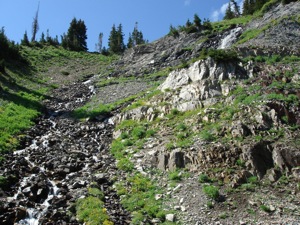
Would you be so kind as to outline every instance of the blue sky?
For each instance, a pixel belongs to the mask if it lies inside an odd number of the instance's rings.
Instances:
[[[128,35],[133,29],[136,21],[138,24],[138,28],[143,34],[145,39],[151,42],[162,37],[168,33],[170,25],[177,27],[179,25],[184,25],[187,19],[193,20],[194,13],[197,13],[201,19],[208,18],[212,21],[223,19],[224,11],[229,0],[131,0],[0,0],[0,6],[1,10],[0,17],[0,27],[4,27],[5,32],[9,39],[19,43],[22,38],[26,30],[30,39],[31,37],[32,27],[32,22],[38,7],[40,1],[39,16],[39,31],[36,39],[40,39],[41,33],[45,32],[49,29],[50,36],[55,37],[57,34],[60,42],[60,36],[68,30],[71,21],[74,17],[84,20],[87,30],[87,42],[89,51],[94,51],[100,31],[104,34],[103,41],[104,46],[107,46],[107,40],[113,24],[117,25],[122,24],[125,36],[124,39],[126,44],[128,39]]]

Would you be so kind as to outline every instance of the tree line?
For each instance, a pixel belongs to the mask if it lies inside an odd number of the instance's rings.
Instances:
[[[257,11],[261,10],[263,6],[267,3],[271,1],[272,0],[245,0],[243,1],[242,10],[240,10],[240,8],[235,0],[230,0],[226,9],[224,19],[227,20],[239,17],[243,15],[243,16],[247,15],[251,15],[255,13]],[[280,2],[283,4],[287,4],[291,2],[300,1],[298,0],[281,0],[277,1]]]
[[[33,36],[30,42],[26,30],[20,45],[29,46],[41,44],[47,44],[55,46],[61,46],[66,49],[73,51],[87,51],[87,28],[83,20],[79,19],[73,18],[70,24],[68,31],[61,36],[61,40],[59,43],[58,36],[52,38],[49,34],[49,30],[47,30],[47,34],[42,33],[39,41],[35,40],[35,37],[37,30],[36,28],[38,27],[36,18],[34,19],[33,26]],[[98,42],[95,47],[97,52],[104,54],[120,54],[124,52],[127,48],[131,48],[135,46],[140,44],[144,44],[148,42],[143,36],[143,34],[138,28],[138,24],[137,21],[131,34],[130,32],[127,44],[125,44],[124,38],[123,27],[121,23],[117,27],[113,24],[108,40],[108,49],[102,46],[104,33],[100,33],[98,38]]]
[[[187,20],[185,25],[183,26],[178,26],[178,28],[174,27],[175,26],[170,25],[169,34],[170,35],[174,37],[178,37],[180,32],[184,32],[188,34],[192,33],[205,32],[210,32],[212,29],[212,25],[209,19],[204,18],[203,22],[198,15],[199,14],[194,14],[194,17],[192,23],[189,19]]]

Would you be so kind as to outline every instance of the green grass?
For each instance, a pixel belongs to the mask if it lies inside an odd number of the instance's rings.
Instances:
[[[246,42],[257,37],[260,34],[268,28],[266,27],[259,29],[254,29],[248,30],[243,33],[242,34],[239,39],[239,41],[234,45],[238,45]]]
[[[134,167],[134,164],[127,158],[124,158],[120,159],[117,163],[117,168],[126,172],[130,172],[133,171]]]
[[[140,224],[146,219],[159,218],[164,223],[166,213],[168,212],[163,209],[162,201],[161,199],[157,200],[155,199],[155,195],[160,193],[159,187],[155,185],[155,182],[144,176],[138,173],[134,175],[129,175],[126,179],[126,183],[130,184],[126,189],[124,183],[119,183],[116,185],[118,194],[122,196],[122,204],[128,211],[132,213],[133,218],[132,219],[132,224]]]
[[[270,207],[269,207],[265,205],[260,205],[260,209],[265,212],[270,213],[271,212]]]
[[[205,141],[211,142],[215,140],[216,139],[215,135],[213,135],[211,131],[207,130],[202,130],[200,133],[200,138]]]
[[[103,223],[109,224],[109,222],[112,224],[109,220],[109,217],[104,207],[104,203],[99,198],[91,196],[87,196],[89,197],[78,199],[76,203],[76,213],[78,218],[80,222],[84,222],[88,225],[94,225],[105,224]]]
[[[169,172],[168,177],[169,180],[174,181],[181,181],[182,179],[182,177],[179,170],[177,170]]]
[[[10,151],[14,149],[18,146],[18,138],[17,136],[21,134],[21,132],[29,128],[34,124],[33,121],[39,114],[39,112],[37,109],[33,109],[29,107],[26,107],[25,99],[23,104],[17,104],[13,102],[5,102],[1,104],[0,109],[0,153],[6,152]]]
[[[219,196],[220,196],[219,191],[219,190],[216,186],[212,185],[204,185],[202,189],[205,194],[210,198],[214,200],[218,200]]]
[[[103,202],[104,198],[104,193],[97,188],[91,187],[89,188],[88,189],[88,196],[84,198],[79,198],[76,202],[76,215],[80,222],[83,222],[89,225],[96,225],[100,224],[113,225],[113,224],[110,220]]]
[[[198,180],[200,183],[211,183],[212,181],[212,180],[208,175],[204,174],[200,174]]]
[[[212,23],[214,33],[215,32],[221,32],[227,29],[228,29],[234,25],[245,25],[253,19],[253,17],[249,15],[250,16],[244,16],[237,18],[236,18],[229,20],[224,20],[217,22]]]
[[[0,153],[11,151],[17,147],[19,143],[19,136],[25,130],[29,128],[34,124],[33,121],[41,112],[42,109],[41,100],[48,98],[47,93],[54,88],[58,88],[63,83],[59,80],[51,80],[51,75],[56,74],[64,79],[65,76],[72,77],[76,71],[84,66],[87,68],[91,66],[98,68],[98,73],[110,63],[118,57],[114,56],[107,57],[102,55],[93,54],[85,52],[71,52],[59,47],[48,46],[32,47],[20,46],[20,53],[23,60],[15,61],[7,61],[5,64],[5,72],[0,73],[0,88],[1,92],[0,101]],[[81,78],[88,75],[91,75],[89,70],[83,71],[78,72]],[[95,110],[98,112],[109,111],[110,109],[101,106]],[[84,114],[83,109],[77,113],[80,115]]]

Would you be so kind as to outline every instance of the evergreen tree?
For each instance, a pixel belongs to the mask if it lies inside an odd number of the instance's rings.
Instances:
[[[41,36],[40,41],[41,44],[45,44],[46,43],[45,34],[42,32]]]
[[[0,55],[0,60],[4,59],[5,58],[9,48],[9,41],[6,36],[5,33],[3,26],[0,31],[0,50],[1,48]]]
[[[109,51],[113,53],[117,53],[118,51],[117,36],[117,31],[115,25],[116,24],[113,24],[112,29],[110,33],[108,44],[109,48]]]
[[[188,28],[192,26],[192,24],[189,19],[188,19],[186,23],[186,28]]]
[[[116,26],[114,24],[110,33],[108,45],[109,47],[109,51],[116,54],[121,54],[125,49],[124,40],[124,36],[123,31],[122,24],[119,24],[118,28],[114,27]]]
[[[248,0],[244,0],[243,5],[243,15],[249,15],[250,13],[250,1]]]
[[[131,46],[133,47],[137,45],[146,43],[146,40],[144,40],[143,35],[143,33],[142,32],[138,30],[138,24],[136,21],[134,29],[131,36],[131,34],[130,33],[129,37],[127,46],[133,45]]]
[[[129,33],[128,43],[127,44],[127,48],[132,48],[133,46],[133,41],[131,33]]]
[[[228,4],[228,5],[225,12],[224,20],[229,20],[235,18],[235,15],[233,11],[232,10],[232,3],[231,0]]]
[[[78,20],[75,18],[73,18],[72,22],[71,20],[70,26],[66,35],[64,34],[63,33],[62,40],[62,46],[70,50],[77,51],[87,51],[87,45],[86,41],[87,37],[86,33],[87,29],[85,25],[84,21],[80,20],[76,21]]]
[[[198,15],[196,14],[194,14],[194,24],[199,32],[200,31],[202,30],[202,26],[201,22],[202,22]]]
[[[22,40],[21,38],[21,45],[25,46],[29,46],[30,44],[27,33],[27,31],[25,31],[23,38]]]
[[[233,12],[235,17],[239,17],[241,15],[239,6],[238,5],[236,1],[235,0],[231,0],[232,5],[233,9]]]
[[[179,35],[179,32],[174,26],[170,25],[169,32],[168,36],[169,35],[171,35],[176,38],[179,37],[180,33]]]
[[[31,42],[35,42],[36,36],[37,33],[39,29],[38,18],[39,9],[39,5],[38,4],[38,8],[36,12],[35,16],[33,20],[32,27],[32,37]]]
[[[124,37],[122,24],[119,24],[117,32],[117,43],[119,48],[118,53],[120,53],[124,52],[126,47],[125,46],[124,41]]]
[[[204,18],[203,25],[204,30],[212,30],[213,28],[211,23],[209,19]]]
[[[255,11],[255,0],[249,0],[249,14],[253,14]]]
[[[16,59],[20,58],[19,49],[19,48],[15,43],[10,41],[5,34],[5,31],[3,27],[0,30],[0,61],[2,61],[0,66],[2,67],[2,72],[4,72],[5,66],[5,60],[12,59]]]

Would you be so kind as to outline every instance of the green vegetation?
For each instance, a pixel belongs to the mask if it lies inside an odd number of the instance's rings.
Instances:
[[[168,180],[175,181],[181,181],[182,179],[182,178],[181,174],[179,170],[174,170],[176,171],[169,172],[168,178],[170,179]]]
[[[84,222],[88,225],[97,225],[102,224],[109,225],[113,225],[113,222],[111,222],[105,208],[104,209],[104,205],[103,198],[104,200],[104,195],[99,189],[95,188],[89,188],[89,196],[85,197],[86,198],[81,198],[76,201],[76,214],[80,222]]]
[[[262,204],[261,206],[260,204],[260,209],[265,212],[270,213],[271,212],[270,207]]]
[[[232,62],[239,61],[239,59],[236,52],[233,50],[214,49],[213,49],[202,49],[202,50],[198,59],[207,59],[205,58],[210,57],[213,59],[217,62],[227,62],[234,61]]]
[[[214,200],[218,200],[219,196],[220,196],[219,191],[219,190],[216,186],[212,185],[204,185],[202,189],[205,194],[210,198]]]
[[[224,20],[212,23],[213,28],[213,32],[222,32],[234,26],[239,25],[245,25],[253,19],[253,17],[249,15],[247,16],[243,16],[236,18],[235,18],[228,20]]]
[[[138,173],[134,174],[135,175],[130,175],[126,178],[126,182],[130,184],[130,188],[125,185],[124,183],[120,182],[117,185],[117,190],[119,195],[122,196],[122,203],[125,208],[132,213],[133,218],[132,219],[132,224],[139,224],[143,221],[148,220],[152,218],[157,218],[164,222],[165,220],[165,216],[168,212],[163,209],[162,204],[162,199],[155,200],[155,195],[160,193],[159,187],[155,185],[155,181],[151,181],[151,180]]]
[[[200,174],[198,179],[200,183],[211,183],[212,181],[212,180],[208,175],[204,174]]]
[[[54,88],[56,88],[75,79],[82,79],[86,76],[91,75],[91,70],[82,71],[81,73],[76,72],[79,67],[86,66],[95,69],[98,73],[105,69],[103,68],[117,58],[114,56],[107,57],[102,55],[92,54],[84,52],[74,52],[68,51],[60,47],[56,47],[45,45],[43,46],[34,46],[30,47],[26,46],[12,47],[18,51],[18,57],[12,57],[2,60],[5,70],[0,71],[0,88],[1,92],[0,103],[0,151],[1,153],[13,150],[18,146],[22,131],[26,130],[33,125],[33,121],[40,113],[43,108],[40,102],[48,97],[47,93]],[[64,79],[68,73],[71,79]],[[57,74],[55,79],[50,79],[54,74]],[[8,45],[6,46],[11,46],[10,42],[6,38]],[[81,63],[77,63],[78,59]]]
[[[83,20],[78,20],[75,18],[73,18],[70,24],[70,26],[66,35],[64,34],[62,37],[62,47],[63,47],[69,50],[76,51],[87,51],[87,41],[86,43],[87,36],[86,31],[87,33],[87,29]]]

